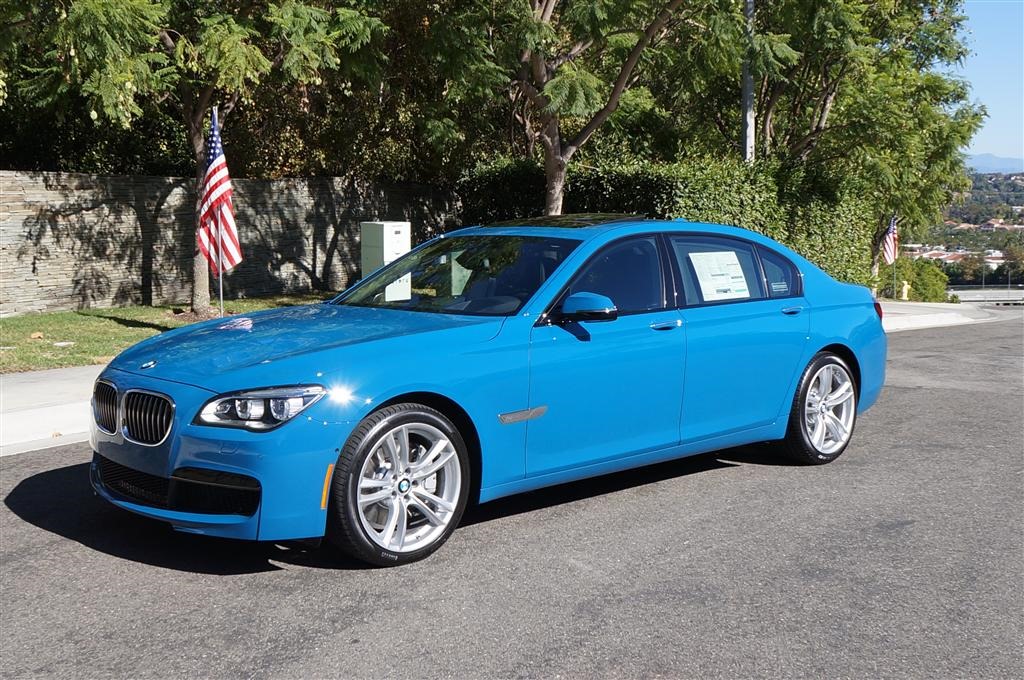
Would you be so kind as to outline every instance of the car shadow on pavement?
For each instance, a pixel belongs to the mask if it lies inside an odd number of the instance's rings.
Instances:
[[[764,466],[799,467],[805,467],[805,464],[798,463],[787,457],[783,452],[780,443],[770,442],[762,443],[718,451],[708,455],[713,455],[725,462],[740,464],[746,464]]]
[[[89,463],[83,463],[41,472],[22,480],[3,500],[7,508],[24,522],[114,557],[178,571],[216,575],[238,575],[280,570],[280,564],[323,569],[368,569],[369,565],[338,555],[335,551],[297,542],[281,543],[240,541],[176,532],[163,522],[139,516],[111,505],[93,494],[89,482]],[[667,462],[529,492],[470,507],[461,521],[464,526],[578,501],[683,476],[750,463],[768,463],[773,458],[754,447],[742,447]]]
[[[339,569],[364,569],[366,565],[334,555],[332,551],[307,549],[304,545],[280,546],[270,543],[233,540],[176,532],[166,523],[139,516],[111,505],[94,494],[89,484],[89,463],[84,463],[45,471],[22,480],[4,499],[5,505],[17,516],[30,524],[114,557],[179,571],[220,575],[239,575],[282,569],[275,562]]]

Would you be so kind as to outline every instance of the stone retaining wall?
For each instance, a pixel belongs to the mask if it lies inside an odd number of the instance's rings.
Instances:
[[[190,293],[191,259],[194,249],[192,179],[0,171],[0,317],[25,312],[139,304],[170,304],[187,302]],[[411,220],[415,243],[454,225],[459,207],[453,194],[420,185],[394,185],[339,178],[303,178],[271,181],[234,180],[235,208],[244,261],[225,277],[225,297],[249,297],[268,294],[339,290],[359,277],[359,222],[370,220]]]

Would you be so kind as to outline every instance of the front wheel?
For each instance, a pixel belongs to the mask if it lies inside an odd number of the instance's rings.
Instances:
[[[465,443],[454,425],[440,412],[419,404],[406,403],[387,407],[367,416],[354,431],[341,453],[333,477],[327,537],[330,542],[352,557],[381,566],[399,565],[424,558],[443,544],[458,524],[467,503],[470,471]]]
[[[825,464],[838,458],[846,448],[852,435],[856,419],[857,388],[848,365],[837,355],[822,351],[814,357],[803,374],[792,406],[784,448],[789,457],[799,462],[810,464]]]

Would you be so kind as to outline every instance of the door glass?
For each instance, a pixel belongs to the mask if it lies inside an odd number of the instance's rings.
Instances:
[[[687,305],[711,304],[763,299],[765,295],[752,245],[738,240],[715,237],[687,237],[670,235],[670,240],[681,272]]]
[[[588,292],[606,296],[612,300],[620,314],[640,313],[662,309],[666,307],[661,265],[655,236],[635,238],[613,244],[598,253],[574,279],[569,288],[569,293]]]

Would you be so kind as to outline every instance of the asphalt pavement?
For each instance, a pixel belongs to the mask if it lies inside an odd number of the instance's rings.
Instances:
[[[1020,678],[1024,674],[1024,322],[1019,315],[1009,321],[892,334],[887,387],[879,403],[859,420],[851,447],[836,463],[821,467],[792,466],[774,457],[769,446],[744,447],[505,499],[473,509],[445,547],[424,562],[396,569],[371,569],[316,551],[176,534],[163,525],[110,507],[92,496],[87,483],[88,444],[76,444],[0,458],[0,676],[15,677],[561,677],[821,677]]]

